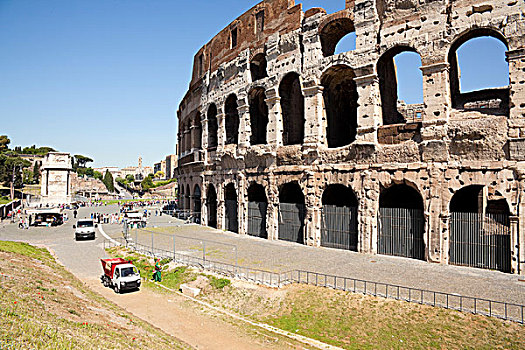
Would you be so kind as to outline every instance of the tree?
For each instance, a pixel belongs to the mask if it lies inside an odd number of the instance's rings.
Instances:
[[[1,135],[0,138],[0,151],[3,151],[8,149],[8,145],[10,144],[11,140],[9,139],[7,135]]]
[[[104,176],[103,182],[108,190],[110,192],[114,192],[115,190],[112,174],[107,170]]]
[[[93,175],[94,178],[102,181],[103,180],[103,176],[102,173],[98,172],[99,171],[95,171],[94,170]]]
[[[23,185],[23,169],[28,167],[32,164],[28,161],[16,156],[11,156],[3,154],[4,155],[0,155],[0,181],[6,186],[10,186],[10,191],[11,199],[14,199],[14,188],[21,188]]]
[[[154,182],[153,184],[152,177],[150,176],[146,176],[142,182],[141,181],[141,186],[143,190],[148,190],[154,187]]]
[[[164,177],[165,175],[166,174],[162,171],[157,171],[154,176],[154,178],[155,178],[159,179]]]
[[[135,177],[131,174],[127,174],[125,180],[129,183],[133,183],[135,181]]]
[[[76,166],[79,168],[85,168],[87,163],[92,162],[93,162],[93,159],[90,158],[82,155],[74,155],[74,159],[76,160]]]
[[[33,179],[35,184],[38,184],[40,180],[40,165],[39,161],[35,161],[33,169]]]

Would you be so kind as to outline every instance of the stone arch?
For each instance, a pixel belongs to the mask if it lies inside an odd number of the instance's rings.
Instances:
[[[302,144],[304,137],[304,126],[305,122],[304,111],[304,98],[302,91],[299,74],[293,72],[285,75],[281,81],[279,88],[279,95],[281,98],[281,105],[283,124],[283,144],[285,145]]]
[[[264,88],[260,87],[256,87],[251,90],[248,95],[249,99],[249,106],[251,129],[251,136],[250,141],[251,145],[262,144],[267,144],[266,136],[268,120],[268,107],[265,101],[265,92]]]
[[[450,264],[498,270],[504,272],[511,272],[511,261],[512,257],[510,223],[510,210],[507,200],[496,190],[487,186],[477,185],[470,185],[461,188],[455,192],[450,201],[450,221],[449,260]]]
[[[299,243],[304,243],[305,210],[305,197],[301,188],[297,182],[293,181],[284,184],[279,187],[279,239]]]
[[[192,126],[193,130],[194,140],[193,144],[193,148],[200,149],[202,148],[202,131],[201,116],[200,112],[197,112],[193,120]]]
[[[186,185],[185,196],[185,201],[184,199],[185,206],[184,210],[190,211],[191,207],[191,194],[190,185],[188,184]]]
[[[250,64],[250,70],[252,81],[252,82],[268,77],[267,70],[267,66],[266,55],[263,53],[258,53],[251,59]]]
[[[448,54],[449,72],[450,90],[452,107],[458,109],[475,110],[484,113],[503,114],[508,116],[509,110],[509,104],[510,92],[508,85],[500,88],[488,88],[467,92],[461,92],[458,53],[460,47],[473,39],[487,37],[493,38],[501,42],[508,51],[509,44],[504,35],[496,29],[486,27],[471,29],[464,32],[455,38],[450,47]],[[485,74],[481,70],[479,74]]]
[[[192,195],[193,201],[193,210],[194,222],[196,223],[200,223],[201,211],[201,190],[199,185],[195,184],[193,191],[193,197]]]
[[[396,65],[394,60],[396,56],[407,53],[413,53],[418,55],[421,62],[421,57],[417,51],[412,47],[403,45],[397,45],[384,52],[379,59],[377,65],[377,71],[379,82],[381,100],[383,125],[404,123],[409,119],[414,119],[421,111],[409,112],[413,110],[401,105],[401,101],[398,101],[398,78]],[[421,72],[418,67],[417,75],[419,76],[422,86],[423,77]]]
[[[379,225],[377,245],[377,252],[381,254],[399,256],[417,259],[424,260],[425,256],[425,248],[424,235],[425,229],[424,202],[420,192],[413,187],[403,183],[404,184],[395,184],[387,188],[383,188],[380,193],[379,200]]]
[[[225,102],[225,117],[226,137],[225,144],[238,144],[239,124],[239,116],[237,108],[238,107],[237,96],[234,94],[230,94],[227,98]]]
[[[225,198],[226,230],[238,233],[238,198],[236,189],[234,184],[235,183],[231,182],[225,185]]]
[[[321,24],[319,28],[319,32],[323,55],[326,57],[334,55],[336,48],[337,44],[341,41],[342,38],[351,33],[354,33],[355,31],[354,23],[352,19],[348,17],[339,17],[326,22]]]
[[[217,110],[217,106],[212,102],[208,108],[207,115],[208,138],[208,148],[213,149],[217,147],[218,143],[218,131]]]
[[[207,213],[208,217],[207,218],[207,225],[214,228],[217,228],[217,193],[214,185],[210,183],[208,186],[206,199]]]
[[[345,65],[336,65],[331,67],[324,72],[321,78],[321,85],[324,87],[323,94],[327,123],[326,135],[327,139],[328,147],[333,148],[347,145],[355,141],[357,132],[357,119],[358,96],[356,84],[354,80],[355,76],[354,70]]]
[[[329,184],[323,192],[322,199],[321,241],[321,245],[327,247],[357,251],[358,243],[358,223],[357,219],[358,211],[358,200],[352,188],[341,184]]]
[[[248,198],[248,226],[247,233],[252,236],[263,238],[268,238],[266,222],[268,202],[265,189],[262,185],[255,182],[252,182],[248,188],[247,194]]]

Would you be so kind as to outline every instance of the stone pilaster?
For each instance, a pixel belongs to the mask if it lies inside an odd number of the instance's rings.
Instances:
[[[509,128],[509,137],[513,139],[521,139],[525,138],[525,85],[521,83],[525,80],[525,49],[520,49],[516,50],[507,51],[506,55],[509,66],[510,95]]]
[[[303,143],[305,147],[313,148],[317,148],[319,144],[326,144],[326,133],[323,131],[326,130],[326,124],[324,116],[323,86],[312,86],[303,88],[303,93],[305,101],[305,120],[304,141]]]
[[[218,132],[217,139],[218,143],[217,150],[219,152],[223,150],[224,148],[226,136],[225,125],[225,115],[222,113],[218,113],[216,117],[217,117],[218,127]]]
[[[280,146],[284,143],[282,141],[283,125],[281,107],[280,102],[280,98],[278,94],[277,88],[273,88],[266,90],[266,97],[265,101],[268,107],[268,118],[269,118],[267,130],[267,140],[269,145],[276,146]]]
[[[520,270],[519,263],[520,257],[520,253],[519,225],[520,220],[518,216],[510,216],[510,235],[511,257],[511,273],[516,273]]]
[[[271,174],[269,178],[268,198],[267,219],[267,232],[269,240],[278,240],[278,229],[279,195],[279,190],[277,184],[275,175]]]
[[[358,143],[377,143],[377,129],[380,124],[381,126],[381,113],[379,83],[378,77],[375,73],[354,78],[357,88],[358,96],[358,115],[356,141]]]
[[[247,102],[247,98],[238,98],[238,105],[237,109],[239,117],[239,135],[238,144],[239,148],[244,149],[248,148],[250,146],[251,128],[250,121],[249,106]]]
[[[243,173],[238,173],[237,177],[238,199],[238,234],[243,235],[247,235],[248,220],[248,216],[247,193],[248,183],[246,177]]]

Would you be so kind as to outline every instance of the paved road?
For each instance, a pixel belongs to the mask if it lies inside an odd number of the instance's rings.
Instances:
[[[0,240],[22,241],[37,245],[44,245],[54,252],[61,263],[93,290],[130,312],[177,338],[198,349],[222,350],[226,348],[235,350],[250,349],[296,349],[299,343],[285,338],[276,341],[275,334],[266,335],[259,331],[247,332],[246,325],[239,323],[211,310],[193,304],[183,297],[173,293],[168,297],[145,288],[133,293],[115,294],[111,289],[103,287],[99,280],[102,270],[99,259],[107,257],[103,249],[104,238],[99,233],[94,241],[75,241],[73,225],[77,221],[72,219],[60,227],[33,227],[28,230],[19,230],[16,224],[0,223]],[[91,212],[112,213],[117,212],[117,205],[104,207],[80,208],[78,218],[89,217]],[[105,225],[110,226],[121,227],[116,225]]]
[[[151,218],[146,229],[160,230],[175,235],[175,243],[178,254],[193,249],[193,254],[199,254],[199,240],[207,240],[236,246],[239,265],[279,272],[297,269],[418,288],[521,304],[525,304],[525,282],[519,280],[525,277],[481,269],[447,265],[434,264],[418,260],[388,256],[364,254],[329,248],[312,247],[281,241],[271,241],[222,231],[196,225],[184,225],[182,221],[165,215]],[[225,244],[222,249],[218,243],[207,244],[207,250],[223,250],[215,255],[214,260],[235,263],[235,257]],[[155,247],[172,251],[173,238],[169,235],[154,234]],[[104,225],[107,234],[113,237],[122,237],[121,227]],[[151,232],[139,231],[137,238],[140,243],[151,245]],[[196,238],[196,240],[189,240],[180,236]],[[132,238],[135,239],[136,232],[132,232]]]

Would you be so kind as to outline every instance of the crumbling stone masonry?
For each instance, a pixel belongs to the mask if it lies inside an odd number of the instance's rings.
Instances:
[[[517,0],[347,0],[345,9],[329,15],[320,7],[304,11],[291,0],[266,0],[244,13],[220,32],[195,55],[192,81],[178,111],[179,130],[178,135],[179,163],[176,174],[179,181],[180,207],[201,214],[203,224],[272,240],[281,239],[305,244],[354,250],[365,253],[399,255],[433,262],[496,269],[511,273],[525,273],[525,2]],[[509,67],[509,86],[465,93],[460,88],[456,50],[467,41],[480,36],[489,36],[499,40],[507,47],[506,56]],[[408,105],[398,99],[394,56],[405,51],[420,54],[422,65],[424,104]],[[334,55],[339,39],[352,32],[356,34],[356,50]]]

